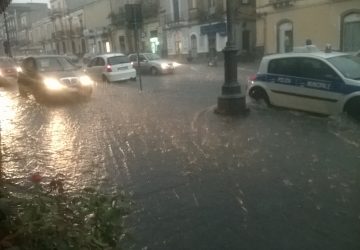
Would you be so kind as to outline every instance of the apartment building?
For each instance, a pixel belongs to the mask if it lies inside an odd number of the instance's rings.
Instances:
[[[36,3],[11,3],[6,10],[6,14],[7,20],[10,43],[14,55],[21,54],[27,54],[32,53],[34,48],[32,46],[30,35],[31,28],[31,24],[48,16],[49,9],[46,4]],[[0,38],[2,42],[6,40],[6,37],[4,21],[3,18],[0,22]],[[3,53],[3,47],[0,52]]]
[[[86,39],[84,36],[84,13],[83,6],[90,4],[97,0],[50,0],[51,12],[50,17],[53,24],[53,30],[52,37],[54,45],[55,50],[57,54],[63,54],[76,55],[80,56],[86,53],[87,49],[87,44]],[[94,15],[95,18],[98,15]]]
[[[268,54],[275,53],[282,53],[292,51],[293,47],[304,46],[306,39],[311,39],[313,44],[321,49],[325,48],[326,44],[331,44],[334,50],[347,51],[355,51],[360,50],[360,0],[261,0],[257,0],[256,10],[257,14],[257,38],[256,45],[260,53]]]
[[[227,41],[226,22],[226,0],[190,0],[186,1],[172,0],[162,2],[161,16],[166,33],[167,49],[168,56],[185,57],[191,55],[193,58],[206,56],[211,51],[216,51],[221,56],[221,52],[225,46]],[[245,53],[252,53],[254,49],[256,31],[255,0],[237,0],[234,4],[234,32],[235,42],[240,54]]]

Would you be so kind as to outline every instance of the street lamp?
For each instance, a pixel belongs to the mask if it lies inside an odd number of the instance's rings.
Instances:
[[[226,0],[227,26],[227,41],[226,46],[223,51],[224,55],[225,82],[222,87],[222,94],[218,98],[217,108],[216,108],[215,112],[219,114],[226,115],[238,115],[247,114],[249,111],[246,105],[245,94],[242,93],[240,84],[237,79],[237,54],[238,50],[236,47],[233,36],[233,10],[235,9],[232,4],[236,1],[230,0]]]

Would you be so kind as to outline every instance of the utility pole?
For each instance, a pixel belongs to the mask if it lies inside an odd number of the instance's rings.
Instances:
[[[142,91],[143,87],[142,88],[141,66],[139,50],[139,42],[140,44],[139,35],[139,28],[142,24],[142,19],[141,4],[127,4],[125,5],[125,9],[127,24],[128,28],[134,30],[135,45],[136,49],[137,59],[137,72],[139,80],[140,87],[140,91]]]
[[[236,47],[233,35],[233,31],[234,9],[236,9],[232,4],[236,1],[230,0],[226,0],[227,26],[227,41],[226,46],[223,51],[225,60],[224,62],[225,76],[224,74],[225,81],[222,87],[222,92],[218,99],[217,107],[215,111],[216,113],[224,115],[242,115],[247,114],[249,110],[246,106],[246,102],[245,93],[242,93],[241,86],[238,81],[237,68],[237,54],[238,50]]]
[[[4,43],[5,50],[7,55],[11,58],[12,58],[11,46],[10,43],[8,27],[7,20],[6,10],[4,1],[2,1],[2,8],[4,21],[6,36],[6,41]]]

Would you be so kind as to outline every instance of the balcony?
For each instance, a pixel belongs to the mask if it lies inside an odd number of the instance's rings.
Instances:
[[[74,38],[79,38],[83,36],[83,29],[81,28],[73,28],[70,32],[71,37]]]
[[[193,9],[189,9],[189,21],[195,21],[199,19],[199,9],[197,8],[191,8]]]
[[[57,32],[53,32],[52,35],[52,39],[61,39],[66,37],[66,33],[63,31],[55,31]]]
[[[53,9],[52,11],[51,9],[51,16],[52,18],[61,17],[62,13],[61,10],[57,9]]]
[[[171,14],[166,14],[165,17],[165,23],[167,26],[167,28],[175,28],[182,27],[188,24],[188,19],[187,12],[182,12],[177,15]]]
[[[270,4],[272,4],[275,9],[286,8],[294,6],[295,0],[270,0]]]

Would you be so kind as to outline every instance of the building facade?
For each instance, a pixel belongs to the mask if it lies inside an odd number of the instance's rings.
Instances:
[[[30,36],[32,23],[47,17],[49,10],[46,4],[36,3],[27,3],[23,4],[19,3],[13,3],[6,9],[6,13],[9,38],[11,47],[14,55],[21,54],[28,54],[33,53],[33,50]],[[1,29],[0,38],[2,44],[6,39],[6,31],[3,18],[0,23]],[[2,52],[3,54],[3,47]]]
[[[220,55],[226,44],[227,39],[226,30],[226,0],[190,0],[186,1],[172,0],[162,2],[162,17],[164,28],[166,32],[167,50],[168,55],[182,58],[190,56],[194,58],[207,56],[208,52],[214,52]],[[239,54],[248,54],[254,51],[256,19],[255,16],[255,1],[251,0],[239,0],[234,3],[234,36],[236,45],[239,50]]]
[[[74,55],[81,56],[87,52],[87,46],[86,39],[84,36],[84,22],[85,16],[83,7],[96,1],[97,0],[50,0],[51,9],[51,13],[50,17],[52,21],[53,25],[53,30],[52,37],[54,45],[53,46],[57,54],[61,54]]]
[[[300,1],[296,0],[257,0],[257,38],[256,45],[260,54],[282,53],[292,51],[293,47],[304,46],[306,40],[310,39],[312,43],[323,50],[327,44],[331,44],[334,50],[345,51],[355,51],[360,50],[360,1],[356,0],[304,0]]]
[[[54,27],[50,17],[47,17],[35,22],[31,25],[30,35],[31,47],[32,47],[35,54],[55,54],[56,50],[55,46],[53,42],[53,37],[52,35],[54,31],[53,29]]]

